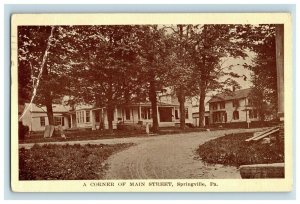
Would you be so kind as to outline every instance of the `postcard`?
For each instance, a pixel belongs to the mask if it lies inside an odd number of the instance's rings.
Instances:
[[[293,129],[292,80],[292,21],[290,13],[153,13],[19,14],[11,15],[11,185],[13,192],[286,192],[292,190]]]

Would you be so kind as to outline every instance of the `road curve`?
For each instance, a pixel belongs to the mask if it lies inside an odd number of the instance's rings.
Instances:
[[[253,132],[255,129],[234,129],[230,130],[222,130],[207,132],[197,132],[171,135],[167,135],[143,138],[127,138],[119,142],[133,142],[135,145],[126,150],[122,151],[111,156],[106,162],[109,167],[104,178],[105,179],[194,179],[198,178],[207,179],[241,178],[238,169],[234,167],[227,167],[220,165],[207,165],[200,161],[195,152],[198,146],[209,140],[222,136],[226,134],[242,132]],[[261,129],[256,129],[258,131]]]

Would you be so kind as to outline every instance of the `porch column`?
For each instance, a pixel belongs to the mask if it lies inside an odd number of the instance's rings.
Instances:
[[[92,119],[91,123],[92,121],[92,130],[96,130],[95,117],[95,111],[92,110],[91,113],[92,111],[91,117],[92,115],[91,121]]]
[[[160,118],[159,109],[157,105],[157,111],[156,109],[157,113],[158,123],[160,123]]]
[[[172,110],[172,122],[175,122],[175,107],[173,107]]]
[[[73,127],[72,114],[70,114],[70,121],[71,125],[70,123],[70,128],[72,128]]]
[[[115,114],[114,121],[116,121],[117,123],[118,119],[117,106],[115,109],[115,113],[114,116]]]
[[[132,112],[132,121],[134,124],[134,108],[133,106],[131,110]]]
[[[106,125],[108,124],[108,120],[106,116],[107,114],[105,116],[104,109],[103,107],[101,110],[101,121],[103,125],[103,129],[107,129]]]
[[[139,112],[138,117],[139,115],[139,120],[141,120],[141,106],[139,104],[139,108],[138,106],[139,110]]]

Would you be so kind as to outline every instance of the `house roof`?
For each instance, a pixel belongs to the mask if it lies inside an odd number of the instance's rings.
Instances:
[[[52,105],[53,109],[53,113],[64,113],[69,112],[70,108],[69,106],[65,106],[60,104],[54,104]],[[30,112],[47,112],[47,110],[45,106],[42,106],[40,107],[33,103],[32,103],[30,108],[29,109]],[[26,108],[29,104],[30,103],[25,103]]]
[[[218,94],[212,97],[207,103],[217,102],[222,101],[235,100],[233,99],[247,98],[249,95],[252,89],[250,88],[246,88],[248,89],[244,89],[238,90],[234,92],[226,92]]]

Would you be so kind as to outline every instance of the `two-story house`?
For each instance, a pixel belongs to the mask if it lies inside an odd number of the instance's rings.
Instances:
[[[245,123],[259,120],[258,111],[252,106],[252,102],[249,96],[250,96],[251,88],[244,89],[231,92],[226,92],[218,94],[214,96],[208,101],[209,105],[210,120],[210,124],[238,123]]]

